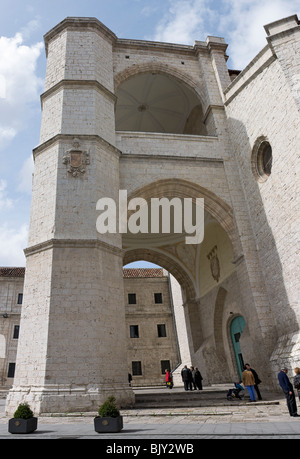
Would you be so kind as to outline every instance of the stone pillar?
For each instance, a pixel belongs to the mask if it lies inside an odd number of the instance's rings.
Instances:
[[[45,35],[48,61],[45,92],[42,96],[42,121],[40,145],[34,150],[35,166],[28,248],[26,250],[27,262],[19,342],[14,385],[8,396],[6,410],[11,414],[22,400],[28,401],[36,414],[53,412],[96,411],[108,395],[115,395],[120,406],[130,406],[134,400],[133,392],[128,386],[122,264],[122,243],[120,234],[98,234],[96,227],[96,202],[103,197],[111,197],[118,203],[119,181],[119,152],[115,146],[114,107],[112,52],[114,35],[95,19],[78,19],[68,18]]]

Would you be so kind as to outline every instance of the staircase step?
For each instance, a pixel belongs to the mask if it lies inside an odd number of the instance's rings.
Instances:
[[[191,391],[173,392],[167,388],[165,392],[143,393],[135,393],[135,408],[149,408],[182,407],[205,406],[211,406],[217,403],[219,404],[223,402],[228,404],[226,397],[226,391],[222,390],[208,391]]]

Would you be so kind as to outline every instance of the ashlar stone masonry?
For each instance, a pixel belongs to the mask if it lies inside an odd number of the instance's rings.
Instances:
[[[28,400],[36,413],[94,410],[108,395],[115,394],[121,407],[134,404],[134,395],[127,382],[126,336],[122,266],[141,259],[156,263],[170,272],[181,286],[181,307],[188,338],[188,355],[210,384],[237,379],[241,361],[249,361],[258,372],[265,387],[277,387],[276,374],[281,365],[294,366],[300,359],[299,225],[299,111],[300,25],[296,15],[265,26],[267,46],[240,72],[228,70],[225,39],[212,36],[191,46],[121,39],[95,18],[67,18],[46,34],[47,72],[42,102],[42,119],[40,143],[33,151],[35,166],[24,294],[15,380],[7,400],[6,410],[11,413],[20,401]],[[127,190],[129,200],[139,196],[148,202],[153,198],[205,198],[205,234],[202,244],[186,245],[182,234],[99,234],[96,230],[96,203],[103,196],[118,200],[119,190]],[[238,333],[231,333],[237,317],[243,317],[245,325]]]

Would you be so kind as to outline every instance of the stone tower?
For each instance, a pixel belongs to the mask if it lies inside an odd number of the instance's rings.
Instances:
[[[296,154],[299,143],[299,111],[297,70],[299,66],[299,21],[294,16],[267,26],[268,44],[241,73],[228,71],[225,40],[217,37],[195,42],[194,46],[120,39],[95,18],[67,18],[45,35],[47,66],[45,90],[42,96],[42,122],[40,144],[34,151],[35,168],[24,294],[15,379],[7,401],[7,411],[12,412],[21,400],[29,401],[35,412],[95,411],[107,395],[114,394],[122,406],[132,405],[134,396],[127,382],[125,313],[123,301],[122,265],[140,259],[152,261],[168,270],[181,285],[183,307],[188,337],[189,354],[194,365],[200,367],[206,383],[228,382],[236,379],[244,360],[250,362],[267,386],[276,386],[276,371],[283,360],[290,365],[299,357],[299,282],[291,275],[299,270],[299,263],[293,255],[299,241],[295,228],[299,206],[296,175]],[[120,190],[127,190],[128,199],[143,198],[147,203],[153,198],[191,198],[194,206],[197,198],[204,198],[205,232],[202,244],[185,244],[185,234],[165,234],[161,229],[157,234],[99,233],[96,228],[98,199],[106,197],[118,202]],[[289,213],[292,202],[294,219]],[[285,198],[280,201],[277,191]]]
[[[117,200],[119,187],[119,152],[115,146],[114,93],[112,52],[113,34],[104,27],[99,28],[94,20],[67,20],[47,34],[45,39],[48,62],[45,91],[41,98],[43,111],[40,144],[34,151],[35,167],[29,241],[26,252],[28,276],[25,282],[24,309],[18,359],[20,363],[16,372],[14,388],[10,396],[10,403],[26,395],[37,412],[50,412],[68,409],[83,410],[96,409],[107,396],[114,393],[122,404],[131,404],[132,395],[128,388],[125,333],[125,316],[122,286],[122,243],[120,235],[100,235],[96,230],[96,202],[103,194]]]

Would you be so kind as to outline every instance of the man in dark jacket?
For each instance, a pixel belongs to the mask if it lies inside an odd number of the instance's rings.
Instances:
[[[287,375],[288,369],[286,368],[282,368],[278,375],[278,380],[281,387],[285,395],[289,412],[291,417],[300,417],[297,413],[297,408],[295,396],[292,384],[291,384]]]
[[[187,368],[187,365],[185,365],[181,372],[182,382],[183,380],[185,390],[192,390],[191,384],[192,380],[192,374],[190,370],[190,369]]]

